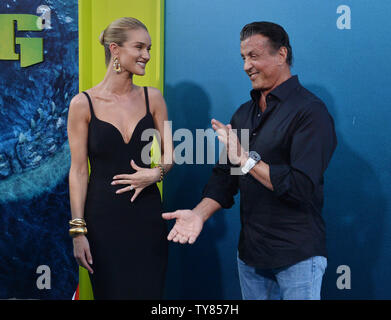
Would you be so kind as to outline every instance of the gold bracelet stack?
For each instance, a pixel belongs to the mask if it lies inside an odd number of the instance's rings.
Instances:
[[[77,218],[70,220],[69,223],[71,227],[69,231],[70,236],[73,237],[77,235],[84,234],[84,235],[87,234],[87,230],[85,220],[81,218]]]
[[[163,180],[165,173],[163,166],[160,164],[156,165],[159,167],[160,171],[160,180],[157,182],[161,182]]]

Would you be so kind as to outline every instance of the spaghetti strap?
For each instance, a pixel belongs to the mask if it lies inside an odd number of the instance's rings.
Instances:
[[[91,115],[95,117],[95,114],[94,113],[91,99],[87,92],[84,91],[81,93],[85,94],[88,100],[90,109]]]
[[[147,113],[150,113],[149,102],[148,94],[148,90],[147,87],[144,87],[145,99],[146,101]]]

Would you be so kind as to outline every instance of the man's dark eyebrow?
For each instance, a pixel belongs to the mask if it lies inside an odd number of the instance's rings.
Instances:
[[[246,54],[248,56],[253,54],[253,50],[252,50]],[[244,57],[244,56],[241,52],[241,56]]]

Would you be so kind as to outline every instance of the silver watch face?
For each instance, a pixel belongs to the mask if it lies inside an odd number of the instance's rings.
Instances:
[[[249,157],[256,161],[257,162],[261,160],[261,156],[256,152],[254,151],[250,151],[249,153]]]

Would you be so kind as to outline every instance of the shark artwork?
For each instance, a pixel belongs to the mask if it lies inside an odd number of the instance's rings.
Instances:
[[[43,12],[39,1],[29,10],[20,5],[22,1],[2,3],[1,13],[16,11],[17,7],[21,7],[20,11],[30,14],[0,14],[0,23],[16,23],[16,31],[12,30],[13,36],[17,39],[43,39],[42,62],[23,68],[19,60],[15,61],[4,59],[0,60],[0,84],[2,93],[0,97],[0,202],[15,201],[34,197],[53,188],[67,173],[69,169],[69,148],[67,144],[66,125],[68,105],[72,96],[78,91],[77,38],[77,18],[72,11],[62,0]],[[31,12],[35,13],[38,21],[44,21],[43,28],[27,31],[18,26],[23,25],[24,19],[35,17]],[[46,29],[44,25],[49,23],[48,19],[42,19],[38,13],[48,16],[48,10],[50,11],[50,28]],[[15,20],[5,21],[1,16],[15,16]],[[19,47],[23,54],[22,45],[16,45],[11,50],[17,51]],[[3,32],[9,29],[2,26]]]
[[[71,99],[79,91],[78,70],[78,0],[46,0],[44,4],[36,0],[8,0],[0,2],[0,37],[2,41],[0,53],[0,231],[2,235],[0,242],[0,257],[3,262],[0,266],[0,298],[59,299],[71,296],[77,282],[77,267],[72,256],[71,241],[67,234],[67,221],[70,215],[67,179],[70,163],[70,154],[67,139],[67,123],[68,107]],[[47,265],[57,277],[57,285],[48,290],[36,287],[37,269],[41,265]]]

